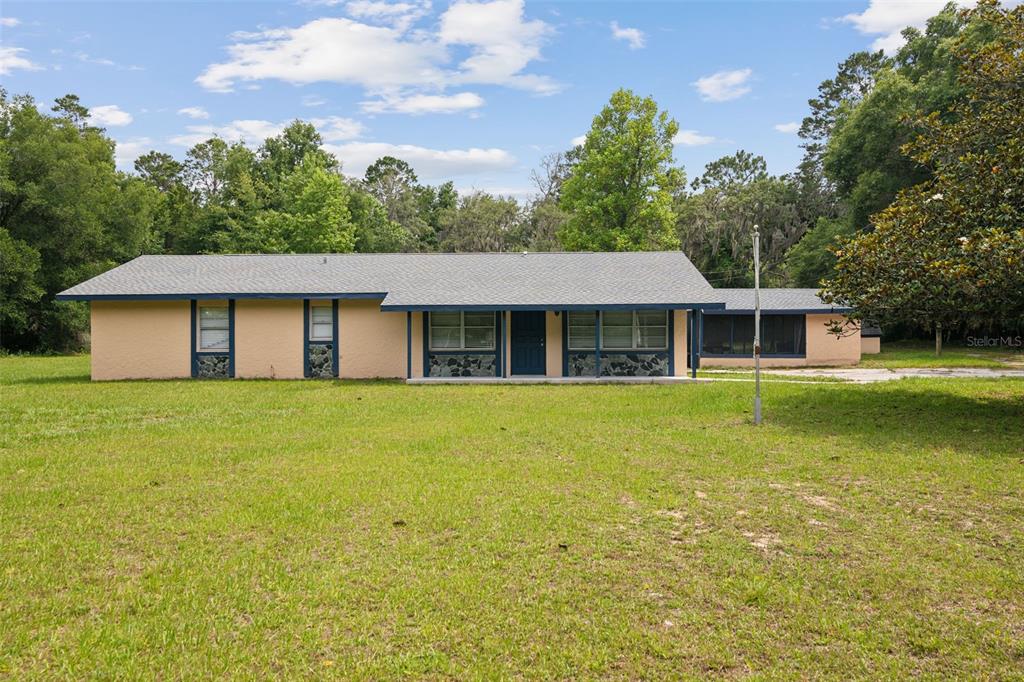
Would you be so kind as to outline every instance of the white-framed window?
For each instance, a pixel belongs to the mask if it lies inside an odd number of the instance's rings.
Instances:
[[[668,310],[609,310],[598,313],[583,311],[568,311],[568,350],[594,350],[595,332],[595,323],[600,319],[601,329],[601,350],[664,350],[668,348]]]
[[[310,305],[310,323],[309,337],[311,341],[333,341],[334,330],[333,311],[332,305],[320,305]]]
[[[443,351],[454,350],[494,350],[496,337],[495,312],[454,311],[456,312],[432,312],[429,316],[430,336],[430,349]]]
[[[228,351],[230,347],[230,336],[229,309],[227,305],[221,304],[207,304],[199,303],[198,308],[198,351],[205,352]]]
[[[647,350],[666,350],[669,344],[668,331],[668,310],[634,310],[634,343],[633,348]]]
[[[568,349],[573,350],[594,350],[595,335],[596,313],[592,311],[569,311],[567,315],[568,337]]]

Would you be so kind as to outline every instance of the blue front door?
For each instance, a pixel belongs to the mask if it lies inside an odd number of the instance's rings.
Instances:
[[[510,336],[510,358],[512,375],[546,375],[545,328],[545,311],[513,311],[511,315]]]

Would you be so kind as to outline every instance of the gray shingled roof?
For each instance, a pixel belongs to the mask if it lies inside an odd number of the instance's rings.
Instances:
[[[632,252],[624,253],[354,254],[300,255],[155,255],[140,257],[60,293],[58,298],[75,300],[214,297],[305,297],[379,294],[384,297],[382,308],[395,310],[440,307],[581,307],[704,304],[722,304],[722,299],[682,252]]]
[[[819,311],[823,313],[838,312],[846,312],[850,309],[824,303],[818,296],[816,289],[804,288],[761,288],[760,293],[760,301],[762,310],[768,311],[813,312]],[[726,303],[726,310],[745,311],[754,311],[754,292],[752,288],[740,289],[721,288],[715,290],[715,294]]]

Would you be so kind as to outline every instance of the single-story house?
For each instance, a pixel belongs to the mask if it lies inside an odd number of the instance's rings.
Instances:
[[[90,301],[93,380],[195,377],[345,378],[683,376],[704,362],[732,366],[752,364],[753,290],[714,289],[681,251],[633,253],[332,254],[321,255],[144,255],[60,293],[57,299]],[[764,365],[857,364],[862,349],[859,335],[838,338],[826,331],[825,324],[849,311],[823,304],[810,289],[762,289]]]

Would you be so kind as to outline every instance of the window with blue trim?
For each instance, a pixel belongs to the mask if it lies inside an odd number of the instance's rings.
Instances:
[[[429,315],[430,333],[430,350],[443,351],[472,350],[494,350],[496,346],[495,312],[485,312],[456,311],[458,312],[433,312]]]
[[[230,346],[229,308],[225,304],[200,304],[198,311],[198,340],[197,351],[204,352],[229,351]]]
[[[333,327],[333,314],[332,307],[329,303],[328,305],[312,305],[310,308],[310,332],[309,337],[311,341],[332,341],[334,332]]]
[[[594,350],[595,334],[595,325],[600,319],[601,329],[601,349],[610,351],[665,350],[668,346],[668,310],[607,310],[597,313],[590,311],[569,311],[568,316],[568,349],[573,350]]]
[[[703,334],[702,355],[710,356],[721,355],[749,356],[753,354],[754,315],[703,315]],[[762,356],[779,355],[806,355],[805,315],[761,315]]]

